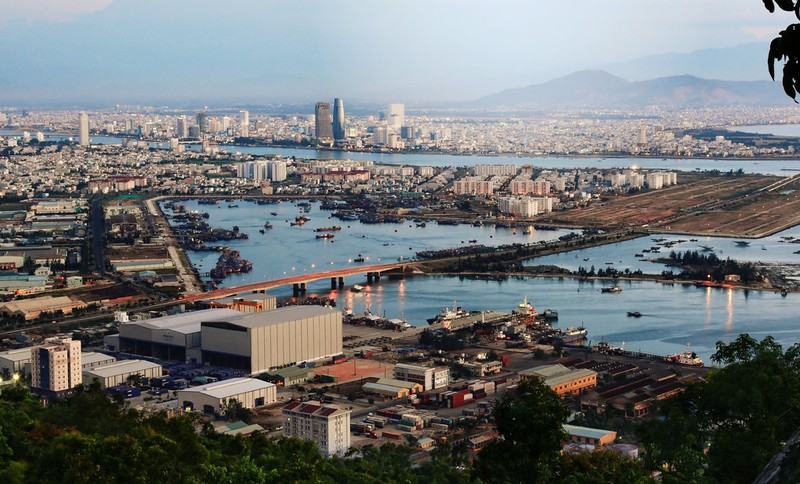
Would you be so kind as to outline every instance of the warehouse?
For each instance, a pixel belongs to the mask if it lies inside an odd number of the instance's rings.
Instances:
[[[279,386],[287,387],[305,383],[313,379],[315,375],[314,371],[308,368],[302,368],[295,366],[287,367],[267,372],[261,377],[274,383]]]
[[[219,413],[221,407],[233,400],[242,404],[243,408],[251,409],[274,403],[277,399],[277,390],[274,384],[251,378],[235,378],[178,391],[178,400],[184,409],[210,414]]]
[[[205,364],[243,369],[251,374],[258,374],[269,370],[303,361],[312,361],[342,352],[342,315],[335,309],[318,306],[290,306],[270,311],[251,313],[238,313],[234,316],[224,320],[202,322],[202,360]]]
[[[129,377],[133,375],[138,375],[144,378],[152,378],[161,376],[163,374],[161,365],[143,360],[124,360],[107,365],[99,366],[83,370],[83,383],[88,385],[97,380],[102,388],[106,388],[126,383]]]
[[[92,367],[108,365],[113,363],[117,360],[115,357],[107,355],[103,353],[93,352],[81,352],[81,364],[83,369],[92,368]]]
[[[201,322],[206,321],[216,321],[225,320],[240,313],[230,309],[212,309],[208,310],[183,313],[162,317],[120,324],[119,331],[119,351],[144,356],[151,356],[166,360],[186,362],[199,362],[201,355]]]
[[[424,391],[447,387],[449,383],[449,368],[435,368],[401,363],[395,365],[393,372],[394,378],[398,380],[409,381],[418,383],[423,386]]]
[[[0,304],[0,315],[7,317],[19,317],[27,321],[33,320],[44,314],[57,314],[60,310],[62,314],[71,314],[74,309],[84,309],[87,305],[81,301],[77,300],[74,301],[66,296],[43,296],[38,298],[12,301]]]
[[[15,374],[19,374],[23,376],[28,376],[31,372],[31,347],[25,347],[27,348],[16,349],[0,352],[0,371],[6,378]]]
[[[548,386],[560,396],[571,395],[577,395],[597,385],[597,373],[591,370],[585,369],[571,369],[559,364],[552,365],[546,365],[525,370],[519,372],[519,375],[522,380],[529,378],[540,378]]]

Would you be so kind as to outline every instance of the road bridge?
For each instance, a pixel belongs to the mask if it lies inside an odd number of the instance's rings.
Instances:
[[[306,283],[330,278],[332,288],[344,287],[344,277],[365,274],[370,282],[379,280],[382,275],[413,273],[420,273],[419,262],[403,261],[390,263],[367,265],[301,275],[297,275],[254,283],[217,289],[206,292],[187,295],[177,302],[183,303],[217,299],[233,296],[244,293],[252,293],[261,292],[278,287],[292,284],[296,293],[305,292]]]

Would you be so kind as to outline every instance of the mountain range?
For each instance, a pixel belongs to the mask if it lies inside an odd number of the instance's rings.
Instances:
[[[764,106],[788,105],[791,101],[783,92],[780,82],[760,81],[729,81],[705,79],[689,75],[670,76],[632,82],[602,70],[588,70],[573,73],[550,81],[521,88],[508,89],[495,94],[482,97],[471,103],[470,107],[479,108],[529,109],[568,107],[603,108],[608,107],[641,107],[651,105],[679,107],[691,107],[737,105]]]

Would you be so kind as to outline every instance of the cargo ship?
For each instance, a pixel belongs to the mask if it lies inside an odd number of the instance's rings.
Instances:
[[[435,317],[427,319],[427,322],[432,325],[441,323],[449,325],[449,323],[456,319],[464,317],[469,314],[461,308],[456,306],[456,302],[454,300],[453,305],[453,309],[445,308],[439,313]]]
[[[564,344],[569,343],[574,343],[580,341],[586,340],[588,332],[585,327],[581,326],[577,328],[570,326],[563,331],[558,335],[551,338],[553,342],[556,342]]]

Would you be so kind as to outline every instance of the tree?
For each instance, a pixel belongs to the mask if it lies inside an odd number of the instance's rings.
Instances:
[[[782,84],[786,94],[797,102],[796,97],[800,89],[800,24],[791,24],[784,30],[780,32],[778,37],[771,42],[768,57],[768,72],[774,81],[775,75],[775,61],[785,60],[782,75]],[[767,10],[773,13],[776,5],[782,10],[789,12],[794,12],[796,17],[800,20],[800,1],[790,0],[762,0]]]
[[[727,365],[708,374],[705,382],[690,385],[684,393],[665,402],[662,421],[653,421],[642,426],[638,432],[647,453],[647,463],[653,470],[666,467],[665,482],[694,481],[704,475],[714,482],[752,482],[770,458],[781,448],[781,444],[800,423],[800,343],[785,351],[771,336],[759,342],[744,333],[731,343],[718,342],[712,361]]]
[[[481,451],[476,470],[479,477],[487,482],[546,482],[552,480],[556,472],[562,443],[567,437],[562,427],[570,411],[555,393],[539,379],[533,378],[520,382],[516,396],[502,396],[493,412],[496,428],[503,438],[489,444]]]

